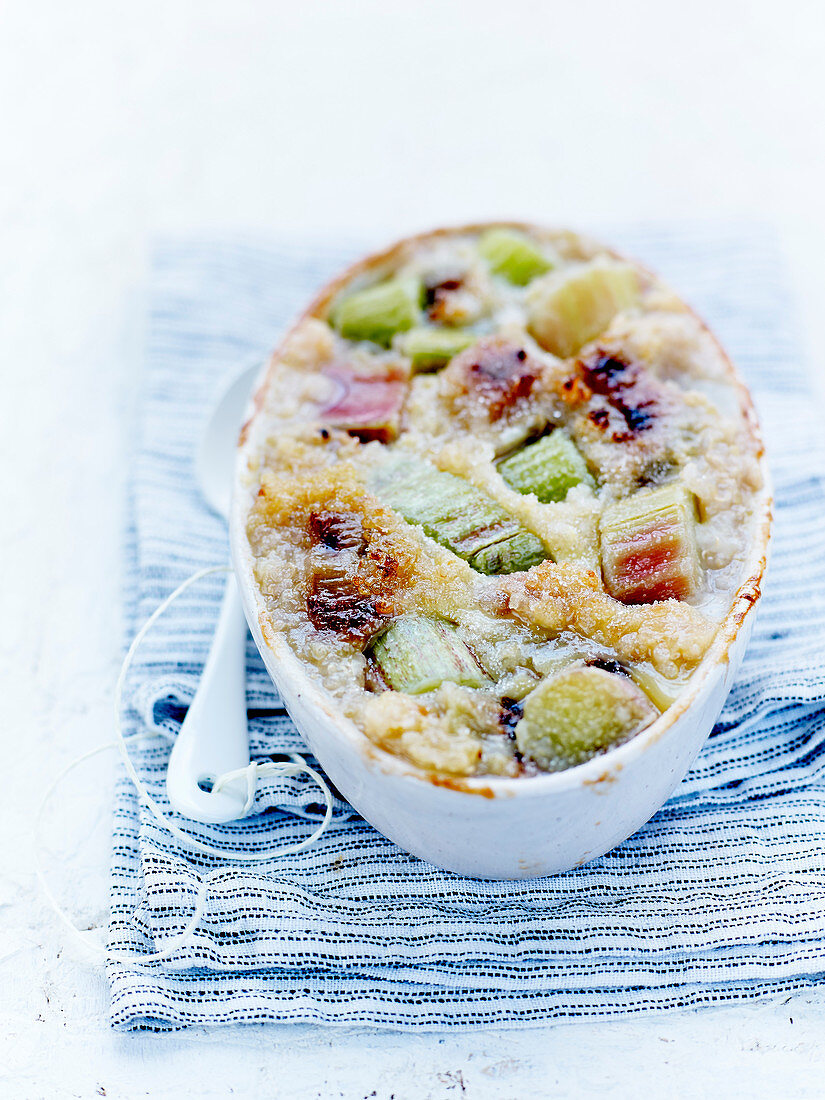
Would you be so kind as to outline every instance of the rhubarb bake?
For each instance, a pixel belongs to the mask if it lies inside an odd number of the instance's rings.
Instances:
[[[338,708],[378,748],[399,755],[428,774],[520,776],[571,768],[633,737],[673,704],[698,666],[738,592],[753,532],[761,447],[745,393],[718,343],[692,311],[653,274],[576,234],[497,224],[434,233],[410,239],[354,268],[320,295],[275,353],[257,398],[256,421],[265,423],[242,475],[255,500],[246,518],[264,640],[282,636]]]

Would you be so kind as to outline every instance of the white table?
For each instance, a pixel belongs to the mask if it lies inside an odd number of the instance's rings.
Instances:
[[[517,214],[592,229],[619,219],[753,216],[774,220],[783,234],[817,383],[824,392],[825,358],[818,337],[825,278],[822,16],[817,3],[567,4],[471,2],[403,5],[380,0],[316,4],[150,0],[127,6],[43,0],[4,8],[0,41],[0,330],[3,569],[0,716],[5,737],[0,954],[0,1097],[184,1096],[248,1096],[361,1098],[580,1096],[822,1096],[825,995],[822,991],[757,1004],[601,1024],[572,1021],[527,1032],[417,1035],[273,1027],[161,1036],[111,1034],[107,1026],[107,991],[98,966],[73,947],[42,901],[32,873],[30,811],[44,782],[80,751],[110,738],[110,695],[120,656],[119,566],[127,423],[140,356],[141,289],[149,237],[167,229],[246,227],[310,236],[343,231],[376,241],[429,223]],[[54,872],[63,897],[85,925],[105,923],[105,853],[111,761],[90,764],[60,798],[58,820],[64,839]],[[77,838],[94,824],[94,843],[77,853]]]

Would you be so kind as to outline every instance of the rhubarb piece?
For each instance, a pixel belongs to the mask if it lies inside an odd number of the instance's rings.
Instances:
[[[583,345],[601,333],[619,311],[633,306],[638,302],[639,290],[637,273],[630,265],[604,258],[563,271],[552,273],[535,282],[527,293],[528,326],[530,331],[544,348],[561,357],[575,355]]]
[[[631,664],[627,670],[629,675],[660,711],[665,711],[677,698],[687,683],[687,677],[676,679],[669,679],[657,671],[650,665]]]
[[[627,740],[652,722],[659,714],[648,698],[627,676],[613,674],[597,667],[576,667],[562,672],[544,681],[523,700],[523,717],[515,727],[515,739],[520,752],[534,761],[544,770],[556,771],[577,765]]]
[[[320,510],[311,512],[309,519],[309,530],[313,543],[336,551],[349,550],[359,553],[365,549],[366,543],[364,535],[362,517],[353,513],[342,513]]]
[[[479,243],[479,252],[487,261],[492,271],[518,286],[524,286],[537,276],[550,271],[553,265],[539,248],[524,234],[515,230],[504,228],[493,228],[483,234]]]
[[[504,567],[501,571],[513,572],[548,556],[541,541],[523,529],[518,521],[480,490],[460,477],[437,469],[425,461],[412,457],[396,458],[383,464],[373,477],[373,488],[383,500],[402,515],[410,523],[420,525],[427,535],[483,572],[492,573],[497,561]],[[480,556],[480,552],[516,537],[520,538],[509,553],[502,548],[501,558]]]
[[[357,374],[345,366],[336,366],[325,371],[326,376],[335,382],[339,388],[336,397],[321,410],[320,414],[325,423],[345,430],[365,442],[376,439],[382,442],[387,442],[397,437],[401,410],[406,393],[406,382],[390,373],[365,376]]]
[[[526,571],[547,558],[547,550],[539,538],[531,533],[523,530],[509,538],[482,549],[471,558],[469,563],[476,571],[489,575],[500,575]]]
[[[434,370],[444,366],[456,355],[474,343],[476,339],[475,335],[464,330],[422,326],[412,329],[399,338],[395,346],[405,355],[411,359],[413,370],[421,372]]]
[[[580,453],[570,438],[559,429],[523,448],[499,463],[498,469],[505,482],[518,492],[524,494],[532,493],[543,503],[563,501],[571,487],[584,482],[592,488],[595,484]]]
[[[308,618],[316,629],[330,631],[358,647],[368,641],[386,621],[386,617],[373,596],[357,589],[351,578],[333,575],[327,576],[317,574],[312,579],[306,602]]]
[[[428,535],[461,557],[469,559],[480,550],[515,534],[520,528],[519,523],[486,495],[462,478],[437,469],[423,460],[410,457],[392,460],[384,464],[375,476],[373,484],[379,495],[410,523],[420,525]]]
[[[417,278],[409,277],[390,279],[369,288],[355,292],[343,298],[334,305],[331,316],[331,322],[341,335],[352,340],[366,340],[387,346],[395,334],[412,328],[420,322],[423,296],[423,286]]]
[[[371,652],[384,680],[391,688],[410,694],[418,694],[433,690],[446,681],[470,687],[481,687],[491,683],[459,635],[455,626],[443,620],[408,613],[395,619],[388,628],[373,644]]]
[[[695,594],[700,580],[700,569],[696,540],[697,513],[693,496],[678,481],[657,488],[643,490],[630,497],[606,506],[600,524],[602,567],[606,590],[614,597],[625,603],[648,603],[671,598],[682,600]]]

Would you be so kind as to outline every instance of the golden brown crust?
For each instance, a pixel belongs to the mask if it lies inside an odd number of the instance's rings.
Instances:
[[[677,600],[666,600],[655,604],[624,605],[604,592],[600,579],[592,570],[586,570],[574,564],[545,562],[524,574],[501,579],[500,584],[508,598],[508,609],[524,622],[537,625],[555,634],[568,630],[611,648],[621,660],[632,662],[648,662],[666,677],[675,678],[686,669],[694,668],[706,651],[715,633],[715,627],[694,608]]]

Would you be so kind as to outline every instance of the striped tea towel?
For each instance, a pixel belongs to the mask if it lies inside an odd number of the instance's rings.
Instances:
[[[792,334],[791,312],[771,236],[755,228],[642,228],[614,233],[617,244],[659,270],[711,322],[752,386],[762,416],[776,488],[776,525],[772,565],[752,644],[727,706],[695,766],[666,806],[626,844],[587,866],[544,880],[510,883],[466,880],[407,856],[337,800],[332,827],[312,849],[252,866],[191,853],[158,826],[123,780],[116,801],[110,945],[122,951],[149,954],[185,928],[200,880],[208,878],[208,907],[189,943],[164,964],[110,964],[113,1024],[124,1029],[268,1021],[305,1021],[403,1028],[532,1024],[558,1016],[605,1016],[744,998],[801,987],[825,971],[825,503],[822,446]],[[130,636],[167,593],[199,567],[227,560],[226,531],[199,499],[192,466],[196,445],[217,390],[251,356],[264,356],[309,294],[356,251],[233,238],[168,241],[156,255],[147,361],[133,474],[126,580],[126,621]],[[194,691],[216,618],[222,578],[210,577],[174,605],[147,640],[127,687],[127,733],[151,728],[166,733],[133,751],[139,771],[161,804],[169,746]],[[302,839],[322,812],[310,780],[285,780],[260,790],[253,816],[229,826],[182,825],[211,844],[254,851]],[[250,640],[248,657],[251,740],[256,759],[303,748]]]

